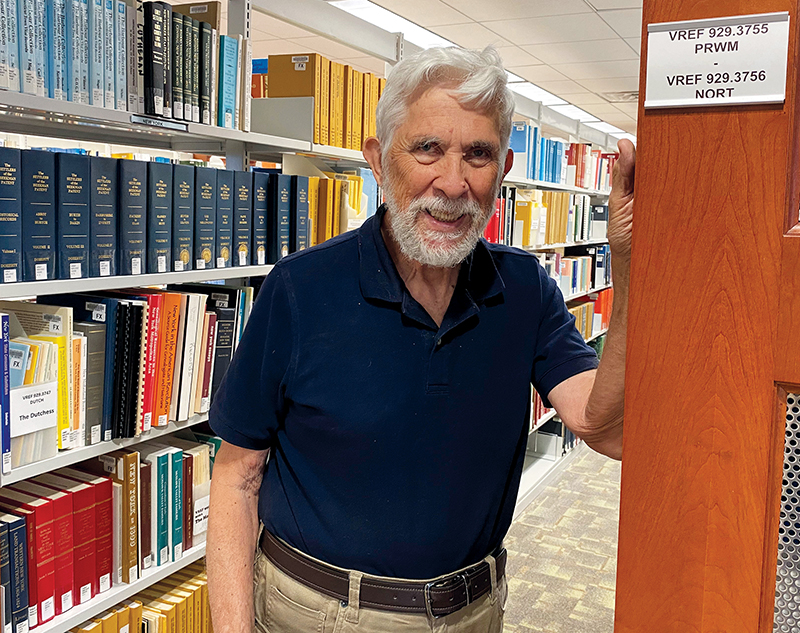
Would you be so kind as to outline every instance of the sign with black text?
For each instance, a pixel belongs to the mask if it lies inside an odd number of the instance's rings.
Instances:
[[[682,107],[766,103],[782,103],[785,99],[787,72],[790,13],[784,12],[666,23],[648,24],[648,53],[646,84],[645,108]]]

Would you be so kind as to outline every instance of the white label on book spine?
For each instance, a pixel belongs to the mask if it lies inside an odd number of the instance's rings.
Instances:
[[[99,457],[99,461],[103,464],[104,471],[109,473],[113,473],[116,468],[116,462],[115,458],[111,456],[104,455]]]
[[[86,310],[92,311],[92,320],[98,322],[106,322],[106,305],[102,303],[90,302],[86,301],[85,306]]]
[[[129,569],[129,572],[130,582],[134,582],[134,581],[138,580],[138,566],[135,565]]]
[[[28,607],[28,614],[29,626],[34,627],[38,625],[38,616],[36,604]]]
[[[90,439],[92,445],[96,444],[100,442],[101,434],[101,425],[95,425],[91,427],[91,441]]]
[[[16,633],[27,633],[29,630],[29,623],[27,617],[17,624],[16,631]]]
[[[111,430],[106,430],[103,437],[104,441],[109,441],[112,439],[112,435]]]
[[[178,260],[174,262],[174,270],[177,272],[182,272],[184,269],[184,265],[183,261],[179,260]]]
[[[194,528],[193,533],[198,534],[206,532],[208,524],[208,520],[210,503],[210,496],[207,495],[194,501]]]
[[[91,599],[91,584],[86,584],[80,588],[80,604],[83,604],[87,602]]]
[[[257,250],[257,259],[258,265],[265,265],[265,252],[262,247],[262,249]]]
[[[99,584],[99,591],[102,592],[107,591],[111,586],[111,574],[107,573],[100,577]]]
[[[202,413],[204,413],[208,411],[210,406],[210,398],[207,396],[201,398],[200,411]]]
[[[225,266],[225,258],[221,257],[218,257],[216,267],[219,268],[224,268]]]
[[[79,447],[79,430],[74,429],[70,431],[69,437],[70,447]]]
[[[35,264],[35,280],[39,281],[40,280],[47,280],[47,263],[41,264]]]
[[[7,452],[2,455],[2,473],[6,473],[10,472],[11,468],[11,452]]]
[[[57,335],[62,334],[62,319],[60,315],[56,314],[42,314],[42,319],[48,323],[48,328],[49,332]]]
[[[82,266],[80,262],[76,262],[74,263],[70,263],[69,267],[70,277],[72,279],[77,278],[81,278],[82,272]]]
[[[158,425],[159,427],[166,426],[168,422],[166,413],[165,415],[160,415],[158,418]]]
[[[180,543],[174,546],[174,559],[177,560],[181,558],[183,552],[182,547],[182,543]]]
[[[152,563],[152,556],[153,555],[149,554],[143,558],[143,562],[142,563],[143,569],[148,569],[151,567]]]
[[[136,275],[141,274],[141,257],[135,257],[131,259],[131,264],[132,274]]]
[[[4,283],[11,283],[17,281],[17,272],[15,267],[11,269],[5,269],[3,272],[3,277]]]
[[[8,353],[9,355],[10,369],[18,371],[23,371],[23,359],[25,354],[22,349],[17,349],[11,348]]]
[[[227,128],[233,128],[233,114],[230,112],[225,112],[224,115],[224,127]]]
[[[787,75],[790,16],[788,12],[782,12],[652,24],[648,25],[648,52],[645,108],[751,104],[756,103],[781,103],[785,101]]]
[[[144,431],[148,431],[151,429],[152,425],[152,412],[148,412],[144,414],[143,425],[143,429]]]
[[[310,61],[310,57],[307,55],[302,55],[300,56],[292,56],[291,61],[293,64],[300,63],[306,63]]]
[[[202,259],[197,259],[196,262],[196,269],[201,270],[205,269],[205,261]]]
[[[110,261],[101,261],[99,264],[100,277],[110,276]]]
[[[61,611],[64,612],[70,610],[73,605],[72,592],[71,590],[61,595]]]
[[[165,563],[169,562],[169,546],[165,546],[161,549],[159,557],[159,565],[165,564]]]
[[[166,256],[161,255],[157,257],[157,268],[159,273],[167,272],[166,271],[167,267],[166,260]]]
[[[129,626],[130,625],[126,624],[119,628],[119,633],[129,633]]]
[[[307,64],[304,62],[299,62],[294,64],[294,70],[297,71],[305,71],[306,69]]]
[[[10,622],[8,624],[4,626],[4,633],[12,633],[13,630],[12,625]]]
[[[247,253],[244,251],[239,251],[239,265],[242,266],[246,266],[247,264]]]
[[[54,609],[54,597],[52,596],[42,601],[41,605],[42,609],[42,618],[43,622],[47,621],[53,618],[55,614]]]
[[[61,436],[60,440],[61,448],[69,448],[69,428],[65,428],[61,430]]]

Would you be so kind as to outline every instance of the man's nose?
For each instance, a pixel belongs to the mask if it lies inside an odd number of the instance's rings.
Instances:
[[[469,188],[465,178],[464,165],[461,154],[453,152],[446,155],[443,159],[438,162],[440,170],[437,178],[434,184],[435,188],[450,199],[457,199],[463,196],[467,193]]]

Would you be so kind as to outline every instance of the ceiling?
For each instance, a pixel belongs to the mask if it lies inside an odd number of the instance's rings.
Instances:
[[[573,104],[601,120],[636,135],[637,102],[618,103],[609,93],[636,92],[639,86],[639,58],[643,0],[372,0],[377,4],[461,46],[475,48],[494,45],[502,56],[507,70]],[[251,23],[254,59],[273,54],[317,52],[333,60],[349,64],[360,70],[385,75],[385,64],[356,50],[258,12],[253,12]]]

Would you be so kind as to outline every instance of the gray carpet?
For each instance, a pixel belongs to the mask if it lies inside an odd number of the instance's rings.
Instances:
[[[508,565],[509,593],[505,623],[505,633],[545,632],[550,633],[612,633],[613,625],[621,464],[584,447],[581,454],[552,485],[545,489],[513,524],[505,542],[509,555]]]

